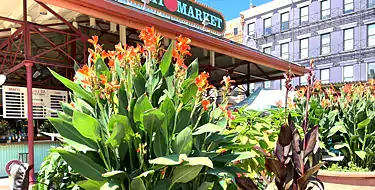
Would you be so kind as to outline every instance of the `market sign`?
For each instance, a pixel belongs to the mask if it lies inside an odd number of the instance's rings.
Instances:
[[[45,119],[49,117],[57,117],[57,113],[54,111],[62,111],[60,101],[67,101],[68,94],[67,91],[51,90],[36,88],[32,88],[33,96],[33,119]],[[27,118],[27,87],[6,86],[2,86],[3,118],[17,118],[22,119]]]
[[[197,2],[190,0],[145,0],[150,1],[147,5],[145,11],[162,17],[167,19],[191,26],[199,29],[203,29],[204,25],[203,24],[205,20],[205,28],[209,30],[213,33],[219,34],[223,34],[225,29],[225,19],[221,13],[206,6]],[[111,0],[119,3],[123,5],[131,6],[136,8],[143,9],[144,7],[144,0]]]

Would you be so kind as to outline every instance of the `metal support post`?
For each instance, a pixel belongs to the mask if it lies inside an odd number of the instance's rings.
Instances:
[[[27,123],[28,129],[28,146],[29,166],[34,166],[34,134],[33,117],[33,113],[32,84],[32,69],[33,63],[31,62],[26,62],[25,64],[26,68],[26,72],[27,90],[27,115],[28,115],[27,119],[28,125]],[[30,171],[29,175],[30,185],[35,184],[34,172],[34,168]]]

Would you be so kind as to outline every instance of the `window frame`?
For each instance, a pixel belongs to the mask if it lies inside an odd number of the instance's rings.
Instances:
[[[252,22],[248,24],[247,27],[247,33],[249,36],[254,35],[255,37],[255,22]],[[252,32],[251,30],[252,34],[250,34],[250,29],[249,31],[250,25],[253,25],[254,26]]]
[[[299,53],[300,52],[299,58],[301,59],[305,59],[309,57],[309,38],[302,38],[304,39],[300,39],[299,42],[299,51],[300,49]],[[303,49],[302,49],[302,45],[301,45],[303,40],[307,40],[307,47]],[[304,50],[306,49],[307,51],[307,57],[302,57],[302,50]]]
[[[268,17],[268,18],[263,19],[263,31],[264,29],[263,34],[266,36],[273,34],[272,33],[272,17]],[[265,26],[266,20],[270,19],[268,20],[270,20],[270,27],[269,25],[270,32],[268,33],[266,33],[266,24]]]
[[[239,33],[238,29],[239,31],[239,28],[238,27],[234,27],[233,30],[233,35],[238,35]],[[237,33],[236,31],[237,29]]]
[[[299,13],[300,19],[300,25],[309,23],[309,5],[304,6],[299,8],[300,14]],[[305,17],[308,19],[306,21],[302,21],[302,13],[302,9],[303,9],[306,8],[307,10],[307,15],[304,15],[303,17]],[[307,23],[304,23],[305,22]]]
[[[330,8],[331,10],[330,0],[322,0],[320,3],[320,16],[321,20],[329,19],[331,17],[331,13]],[[323,10],[323,3],[324,3],[327,2],[328,2],[329,7],[327,8],[329,9],[325,9]],[[329,16],[323,17],[323,11],[329,11],[328,12],[329,14],[327,15]]]
[[[354,0],[349,0],[349,1],[352,1],[350,3],[346,3],[346,1],[348,1],[348,0],[344,0],[343,1],[343,14],[346,14],[354,12]],[[350,4],[351,4],[352,4],[352,8],[351,11],[349,11],[345,10],[345,6]]]
[[[289,25],[290,17],[289,12],[283,12],[285,13],[281,13],[280,16],[280,31],[284,31],[289,30]],[[283,22],[283,15],[287,15],[287,21],[285,22]],[[286,24],[286,28],[283,28],[284,23]]]
[[[300,77],[300,84],[301,86],[308,85],[308,81],[307,78],[309,74],[307,73],[305,74],[304,75]],[[302,81],[302,79],[305,79],[307,81]]]
[[[371,8],[375,7],[375,1],[373,0],[367,0],[367,8]],[[373,1],[371,6],[370,2]]]
[[[320,77],[322,85],[324,82],[325,84],[330,83],[330,68],[325,68],[327,69],[321,69],[320,72]],[[322,78],[323,74],[323,71],[328,71],[328,79],[323,80]]]
[[[265,81],[263,83],[263,87],[266,89],[270,89],[272,88],[272,85],[270,80]],[[268,82],[269,86],[268,88],[266,86],[266,85]]]
[[[367,47],[370,47],[375,46],[375,31],[374,34],[370,35],[369,36],[369,32],[370,26],[374,26],[374,31],[375,29],[375,23],[371,23],[373,24],[368,24],[367,27]],[[369,40],[371,36],[374,36],[374,41],[372,45],[370,45],[370,40]]]
[[[354,65],[347,65],[349,66],[344,66],[343,69],[343,75],[342,73],[343,78],[343,82],[354,81]],[[350,66],[352,69],[352,71],[351,76],[345,76],[345,68],[349,68]],[[347,80],[348,77],[350,80]]]
[[[367,75],[366,73],[367,80],[374,79],[375,79],[375,62],[371,62],[367,63],[367,69],[366,67],[367,72],[366,70]],[[368,75],[370,75],[370,65],[374,65],[374,77],[372,78]]]
[[[321,34],[320,37],[320,55],[326,55],[331,53],[331,34],[329,33],[324,33],[326,34]],[[328,45],[327,44],[323,44],[323,36],[325,36],[328,35],[329,37],[329,44],[328,42],[329,51],[324,53],[323,54],[323,45]],[[325,47],[327,46],[324,46]]]
[[[272,54],[272,51],[271,46],[267,46],[269,47],[264,47],[263,49],[263,53],[270,55]],[[269,49],[270,50],[269,53],[265,53],[267,52],[264,50]]]
[[[354,27],[350,28],[347,28],[343,30],[343,50],[346,51],[354,50],[355,49],[354,46]],[[350,30],[352,30],[352,35],[350,39],[346,39],[346,32]],[[346,42],[347,41],[352,41],[352,44],[351,49],[347,49]]]
[[[285,83],[286,79],[280,79],[280,90],[286,90]]]
[[[280,44],[280,57],[285,60],[289,60],[289,42],[284,43]],[[287,45],[285,46],[287,46],[287,50],[285,53],[283,50],[283,46]],[[284,54],[286,54],[286,57],[283,57]]]

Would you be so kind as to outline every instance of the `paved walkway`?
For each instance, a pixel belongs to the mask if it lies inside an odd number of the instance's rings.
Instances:
[[[9,186],[8,188],[9,183],[9,179],[7,178],[0,178],[0,190],[9,190]]]

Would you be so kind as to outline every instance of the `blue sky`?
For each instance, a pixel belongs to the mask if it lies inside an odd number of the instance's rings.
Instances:
[[[238,17],[240,12],[248,9],[250,4],[250,0],[198,0],[198,1],[223,13],[225,17],[226,20],[230,20],[235,18]],[[272,0],[252,0],[252,4],[256,5],[260,5],[270,1]]]

